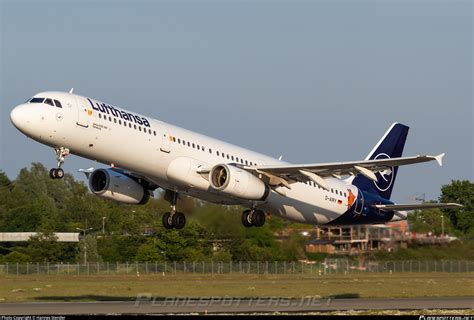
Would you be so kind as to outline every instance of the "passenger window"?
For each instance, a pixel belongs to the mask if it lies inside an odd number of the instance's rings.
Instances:
[[[102,117],[100,113],[98,115],[99,119],[103,118]]]
[[[179,137],[178,139],[178,143],[181,143],[181,141]]]
[[[231,159],[230,158],[228,154],[226,155],[227,159]]]
[[[154,136],[156,136],[156,131],[153,131]]]
[[[191,146],[191,145],[189,141],[187,143],[188,148],[189,147]]]
[[[52,99],[48,98],[43,102],[52,106],[54,106]]]
[[[122,123],[120,119],[119,118],[119,121],[118,121],[121,126]]]
[[[217,156],[219,156],[219,151],[216,151]]]
[[[232,161],[234,161],[234,156],[231,156]]]
[[[139,127],[139,131],[142,131],[142,129],[139,125],[138,129]]]
[[[192,147],[195,148],[195,144],[193,143],[192,142]]]
[[[110,115],[109,118],[108,118],[111,123],[112,121],[112,119]]]
[[[212,154],[212,149],[209,149],[209,153]]]
[[[248,165],[248,160],[245,160],[245,164]]]
[[[129,124],[129,128],[132,128],[132,126],[130,122]]]
[[[137,126],[135,124],[134,127],[135,131],[137,128]]]
[[[114,119],[114,123],[117,123],[117,119],[115,117]]]
[[[54,101],[54,102],[56,106],[56,107],[61,108],[62,108],[62,106],[60,102],[61,101],[55,100]]]
[[[197,144],[197,149],[200,150],[200,146],[198,145]]]

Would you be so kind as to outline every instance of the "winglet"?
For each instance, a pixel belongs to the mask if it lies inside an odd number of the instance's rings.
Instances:
[[[440,166],[444,165],[442,163],[443,158],[445,155],[445,153],[441,153],[443,154],[440,154],[436,156],[434,156],[435,159],[439,165]]]

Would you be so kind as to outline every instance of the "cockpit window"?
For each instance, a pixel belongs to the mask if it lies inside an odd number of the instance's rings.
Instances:
[[[42,98],[34,97],[36,98],[32,98],[30,101],[30,103],[44,103],[42,102],[46,99],[44,98]]]
[[[56,107],[61,108],[62,108],[62,106],[60,102],[61,101],[55,100],[54,101],[54,102],[56,106]]]
[[[53,103],[52,99],[48,98],[43,102],[52,106],[54,106],[54,103]]]

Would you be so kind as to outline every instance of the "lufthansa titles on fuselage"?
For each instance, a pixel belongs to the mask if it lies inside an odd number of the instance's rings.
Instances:
[[[141,117],[128,112],[123,111],[113,106],[104,103],[100,103],[96,102],[95,104],[89,99],[88,99],[93,109],[102,113],[114,116],[114,117],[118,117],[124,120],[136,123],[136,124],[143,125],[147,127],[151,127],[149,122],[145,117]]]

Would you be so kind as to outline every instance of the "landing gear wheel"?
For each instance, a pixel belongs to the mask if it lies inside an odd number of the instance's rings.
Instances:
[[[265,223],[265,214],[264,212],[260,210],[255,210],[252,216],[252,224],[257,227],[262,227]]]
[[[186,220],[185,216],[184,214],[180,212],[176,212],[172,217],[172,223],[175,229],[181,229],[185,226]]]
[[[69,149],[64,147],[59,147],[54,149],[58,166],[58,168],[54,168],[49,171],[49,175],[51,179],[61,179],[64,177],[64,173],[63,169],[61,169],[62,164],[64,163],[65,157],[67,157],[70,153]]]
[[[57,178],[56,174],[56,170],[57,169],[54,168],[50,169],[49,174],[49,175],[51,179],[55,179]]]
[[[62,179],[64,176],[64,172],[62,168],[57,168],[59,169],[55,169],[55,173],[56,179]]]
[[[165,228],[166,229],[172,229],[173,227],[173,223],[171,218],[171,214],[170,212],[166,212],[163,216],[162,219],[163,225]]]
[[[253,226],[253,225],[251,217],[251,210],[246,210],[242,212],[241,220],[243,225],[248,228],[249,227]]]

